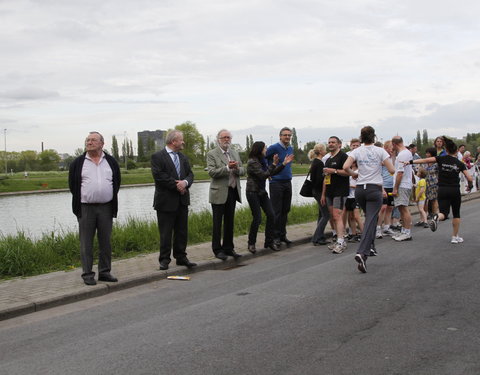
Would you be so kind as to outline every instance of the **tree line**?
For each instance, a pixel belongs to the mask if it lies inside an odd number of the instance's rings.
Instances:
[[[1,166],[0,171],[4,171],[6,161],[8,172],[66,170],[74,159],[84,152],[84,148],[77,148],[72,155],[60,155],[55,149],[48,149],[41,152],[30,150],[18,152],[10,152],[0,151]],[[140,139],[138,140],[136,154],[133,145],[132,140],[124,139],[119,148],[117,136],[113,135],[110,152],[118,161],[123,168],[134,169],[138,167],[150,167],[150,156],[157,151],[154,139],[147,139],[146,144]],[[197,128],[195,123],[188,121],[174,127],[174,129],[182,131],[184,135],[185,146],[184,153],[189,159],[192,165],[204,166],[207,152],[217,146],[215,140],[202,135]],[[315,141],[306,142],[303,146],[299,144],[296,129],[292,127],[292,146],[295,156],[295,162],[301,164],[309,163],[308,152],[316,145]],[[426,129],[422,131],[418,130],[415,138],[410,141],[416,145],[420,155],[424,155],[427,148],[433,146],[433,139],[428,137],[428,133]],[[465,144],[466,148],[474,154],[480,143],[480,133],[469,133],[462,139],[453,138],[457,145]],[[255,138],[250,133],[246,137],[245,148],[238,144],[231,145],[240,153],[242,160],[246,162]],[[344,140],[344,150],[348,151],[349,140]]]

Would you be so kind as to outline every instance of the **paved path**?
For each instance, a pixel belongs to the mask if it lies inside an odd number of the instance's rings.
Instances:
[[[95,286],[85,286],[81,278],[81,269],[55,272],[26,278],[18,278],[0,282],[0,320],[6,319],[93,297],[103,295],[117,290],[129,288],[138,285],[165,278],[170,275],[182,275],[210,269],[232,267],[243,259],[247,259],[273,253],[269,249],[258,249],[254,256],[247,251],[247,235],[235,238],[236,251],[243,255],[237,262],[230,257],[225,262],[215,258],[212,253],[210,243],[203,243],[188,247],[187,252],[190,260],[199,264],[194,270],[190,271],[183,267],[176,266],[173,260],[168,271],[159,271],[158,252],[126,259],[114,261],[112,265],[112,274],[119,279],[119,283],[108,283],[100,282]],[[289,239],[293,241],[293,245],[310,242],[316,223],[312,222],[304,224],[289,226],[287,230]],[[464,200],[480,198],[480,193],[474,193],[463,197]],[[259,233],[257,244],[263,244],[263,234]],[[416,207],[411,206],[412,213],[416,213]],[[287,250],[283,244],[282,251]]]

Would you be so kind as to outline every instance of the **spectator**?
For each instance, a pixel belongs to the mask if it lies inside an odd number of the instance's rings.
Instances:
[[[438,195],[438,165],[435,161],[427,164],[426,169],[426,181],[427,185],[426,187],[427,213],[428,211],[427,219],[431,218],[434,214],[438,213],[438,203],[437,199]],[[426,149],[426,158],[428,159],[437,156],[437,151],[435,147],[431,147]]]
[[[417,203],[417,207],[420,215],[420,220],[414,225],[426,228],[429,228],[427,221],[427,215],[424,208],[426,197],[426,181],[425,179],[426,175],[426,171],[423,167],[419,167],[417,172],[418,180],[416,184],[415,191],[415,202]]]

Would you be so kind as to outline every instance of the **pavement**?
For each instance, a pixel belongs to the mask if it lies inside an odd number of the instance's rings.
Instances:
[[[249,259],[273,253],[273,250],[258,248],[255,255],[247,251],[248,235],[243,235],[235,238],[235,250],[243,256],[236,261],[230,256],[226,262],[214,257],[210,242],[189,246],[187,250],[189,259],[199,265],[190,271],[185,266],[176,266],[174,259],[170,264],[169,271],[159,271],[158,252],[115,261],[112,262],[112,274],[120,280],[116,283],[99,282],[94,286],[86,286],[81,279],[82,269],[78,268],[70,271],[61,271],[25,278],[17,278],[0,282],[0,321],[62,305],[107,294],[176,275],[189,275],[193,277],[195,273],[206,270],[219,269],[224,269],[235,266]],[[290,247],[310,242],[312,234],[316,227],[316,222],[288,226],[287,231],[289,240],[293,241]],[[480,192],[464,195],[462,201],[480,198]],[[263,233],[258,234],[257,244],[263,244]],[[410,206],[412,214],[418,213],[415,206]],[[281,251],[289,251],[283,243]],[[170,282],[183,282],[173,280]]]

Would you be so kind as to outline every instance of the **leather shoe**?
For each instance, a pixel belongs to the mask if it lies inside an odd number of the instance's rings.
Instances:
[[[84,283],[87,285],[92,286],[97,284],[96,280],[92,277],[87,278],[83,279]]]
[[[169,266],[170,265],[166,262],[160,262],[160,268],[158,269],[163,270],[168,270]]]
[[[280,246],[279,246],[274,242],[270,244],[265,244],[265,248],[268,248],[274,251],[280,251]]]
[[[98,279],[99,281],[110,282],[118,282],[118,279],[114,277],[110,274],[101,274],[103,275],[99,275]]]
[[[233,251],[230,251],[228,255],[232,256],[235,259],[242,257],[242,255],[237,253],[237,252],[234,251],[236,250],[231,250]]]
[[[253,254],[257,253],[256,252],[256,248],[255,245],[248,245],[248,251],[252,253]]]
[[[279,241],[283,242],[288,246],[293,243],[289,239],[285,237],[283,238]]]
[[[191,268],[197,266],[197,264],[189,261],[188,258],[184,258],[182,259],[176,260],[176,264],[180,266],[185,266],[190,269]]]
[[[217,256],[215,257],[224,261],[227,260],[227,255],[223,252],[219,252],[214,256]]]

